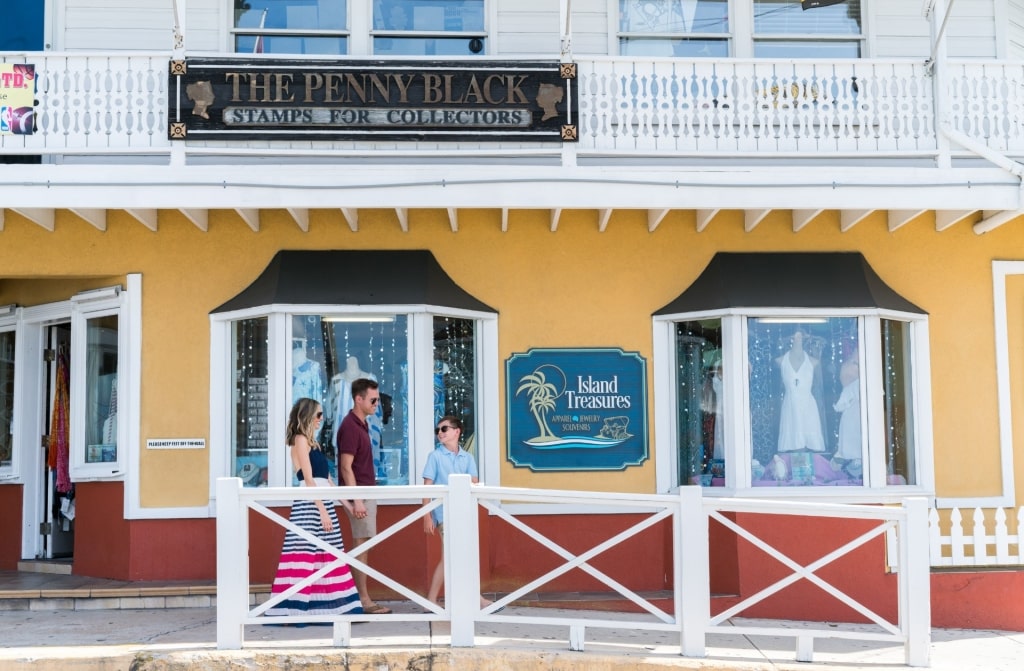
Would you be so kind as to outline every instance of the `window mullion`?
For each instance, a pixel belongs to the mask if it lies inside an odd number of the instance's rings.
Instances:
[[[884,487],[886,482],[885,443],[885,414],[883,405],[884,385],[883,357],[881,343],[881,322],[878,316],[864,317],[864,342],[867,346],[862,348],[865,358],[865,393],[863,397],[867,420],[866,440],[867,448],[865,475],[865,484],[869,487]]]
[[[372,27],[372,3],[364,2],[349,2],[349,8],[350,14],[349,19],[350,23],[349,54],[354,55],[367,55],[371,53],[371,45],[370,34]]]
[[[744,382],[749,379],[749,363],[746,354],[746,319],[741,316],[731,316],[722,319],[722,342],[725,355],[723,369],[724,391],[723,414],[726,419],[724,427],[726,486],[733,489],[751,487],[751,469],[752,451],[749,418],[750,414],[749,385]]]
[[[291,407],[291,397],[290,390],[291,372],[287,359],[290,354],[289,341],[289,316],[281,312],[269,315],[268,332],[268,360],[267,439],[269,472],[268,479],[268,486],[286,486],[291,483],[290,468],[290,456],[284,441],[288,414]]]

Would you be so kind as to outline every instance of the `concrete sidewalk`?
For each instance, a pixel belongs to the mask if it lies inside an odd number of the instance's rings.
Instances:
[[[816,641],[813,663],[796,663],[794,639],[710,634],[705,659],[679,657],[678,635],[664,633],[587,628],[585,652],[569,651],[567,627],[506,622],[478,623],[475,648],[449,648],[448,623],[374,621],[352,624],[352,647],[333,648],[331,627],[245,627],[245,650],[220,652],[216,648],[216,608],[181,608],[145,610],[28,611],[0,612],[0,666],[3,671],[185,671],[232,669],[317,669],[355,671],[426,671],[433,669],[591,671],[646,671],[660,669],[815,671],[842,668],[886,670],[906,669],[902,647],[836,639]],[[1024,666],[1024,633],[966,630],[932,630],[931,668],[940,671],[1020,671]],[[501,615],[569,616],[580,611],[508,607]],[[587,613],[587,617],[602,617],[610,614]],[[633,617],[615,613],[615,620]],[[402,611],[404,604],[389,604]]]

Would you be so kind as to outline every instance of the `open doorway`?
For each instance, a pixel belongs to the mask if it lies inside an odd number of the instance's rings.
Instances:
[[[75,514],[74,487],[70,479],[70,411],[71,327],[70,322],[49,325],[46,329],[46,346],[43,352],[43,365],[46,406],[45,421],[41,429],[46,452],[42,467],[40,540],[37,555],[38,559],[72,559],[74,549],[74,522]]]

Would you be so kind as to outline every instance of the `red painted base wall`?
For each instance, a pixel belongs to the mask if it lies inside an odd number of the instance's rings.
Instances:
[[[119,483],[79,483],[76,492],[75,574],[127,580],[212,580],[216,578],[216,520],[123,520],[123,486]],[[936,572],[931,577],[932,625],[943,628],[970,628],[1024,631],[1024,600],[1006,597],[1024,593],[1023,571]],[[483,591],[508,592],[530,582],[563,562],[557,556],[499,518],[480,512],[480,530]],[[712,609],[717,613],[791,573],[788,568],[714,521],[711,531]],[[871,522],[765,515],[738,514],[731,518],[802,566],[809,564],[872,527]],[[672,588],[671,529],[667,522],[646,529],[619,547],[597,555],[588,563],[636,591],[667,590]],[[896,617],[896,576],[886,570],[884,541],[879,537],[816,572],[818,576],[892,622]],[[424,593],[432,568],[440,556],[440,539],[425,535],[416,522],[374,548],[369,562],[394,579]],[[739,615],[743,616],[838,622],[864,622],[864,618],[806,579],[801,579]],[[638,521],[635,516],[581,516],[539,515],[519,519],[575,555],[583,553]],[[265,584],[273,581],[284,529],[255,512],[250,512],[250,583]],[[609,592],[608,588],[578,568],[536,588],[536,592]],[[15,568],[20,545],[19,527],[11,515],[0,522],[2,537],[19,541],[1,544],[0,557],[3,568]],[[413,510],[405,505],[380,507],[380,528],[393,524]],[[0,504],[7,510],[20,510],[20,488],[4,487],[0,489]],[[371,580],[371,591],[383,600],[396,595]],[[347,548],[352,545],[346,516],[340,515]],[[278,513],[287,518],[288,508],[277,508]]]
[[[23,489],[22,485],[6,485],[0,488],[0,510],[7,511],[0,516],[0,537],[3,541],[0,545],[0,570],[16,570],[20,559],[22,539],[21,530]]]

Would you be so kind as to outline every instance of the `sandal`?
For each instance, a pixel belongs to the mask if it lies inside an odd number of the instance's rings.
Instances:
[[[385,606],[378,604],[374,604],[370,606],[363,606],[363,610],[364,614],[391,614],[392,610]]]

